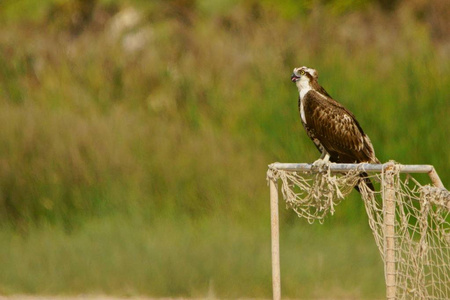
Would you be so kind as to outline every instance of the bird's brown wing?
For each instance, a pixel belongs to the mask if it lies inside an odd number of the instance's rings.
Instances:
[[[338,157],[336,162],[343,162],[347,163],[356,162],[376,162],[374,151],[370,139],[366,136],[353,114],[340,104],[333,99],[323,96],[312,90],[303,97],[306,122],[307,126],[312,130],[323,146],[329,153],[338,153]]]

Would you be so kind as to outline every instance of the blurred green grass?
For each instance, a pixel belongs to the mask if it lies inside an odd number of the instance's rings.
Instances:
[[[449,60],[424,23],[406,3],[387,16],[368,1],[354,6],[305,4],[293,11],[283,4],[225,1],[208,4],[204,1],[100,1],[46,1],[37,6],[29,1],[8,1],[0,3],[0,118],[3,122],[0,138],[0,234],[4,246],[0,252],[0,293],[80,293],[145,294],[159,296],[203,296],[211,289],[220,297],[270,297],[269,208],[265,173],[269,162],[313,162],[319,155],[301,127],[297,111],[297,90],[288,79],[293,68],[304,65],[318,69],[321,83],[331,95],[353,111],[373,142],[380,161],[394,159],[405,164],[434,164],[444,183],[448,186],[450,158],[447,152],[450,108],[447,97],[450,91]],[[364,208],[357,194],[353,194],[324,225],[307,226],[290,211],[281,210],[283,295],[290,297],[332,297],[378,298],[384,294],[381,261],[368,229]]]
[[[231,298],[254,297],[268,297],[271,293],[270,249],[270,230],[263,224],[248,226],[240,225],[224,216],[193,221],[189,218],[151,222],[141,219],[116,216],[104,218],[91,219],[83,224],[79,230],[70,234],[57,227],[44,226],[34,230],[31,235],[21,236],[13,231],[1,230],[0,237],[7,246],[0,249],[2,268],[0,275],[0,291],[7,294],[17,292],[32,294],[77,294],[84,292],[125,296],[145,294],[156,297],[189,295],[195,297],[217,296]],[[281,263],[283,294],[299,298],[322,298],[331,295],[337,298],[376,298],[383,295],[383,267],[369,230],[351,226],[336,225],[333,230],[318,228],[322,225],[303,224],[282,229]]]

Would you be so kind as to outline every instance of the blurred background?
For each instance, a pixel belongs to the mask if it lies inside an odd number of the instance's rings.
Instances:
[[[268,163],[277,162],[312,162],[320,156],[301,126],[297,108],[297,89],[289,80],[293,68],[305,65],[319,70],[319,81],[332,96],[353,111],[374,144],[378,158],[383,162],[393,159],[404,164],[433,164],[448,188],[450,181],[449,131],[450,127],[450,2],[446,0],[310,0],[306,1],[204,0],[0,0],[0,295],[27,294],[54,295],[103,294],[123,296],[238,298],[271,298],[271,279],[269,192],[265,177]],[[373,299],[385,297],[383,265],[367,222],[364,207],[358,194],[354,191],[323,224],[308,224],[280,203],[282,292],[284,297],[297,298]]]

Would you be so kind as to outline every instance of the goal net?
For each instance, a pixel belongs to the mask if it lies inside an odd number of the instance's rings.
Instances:
[[[295,211],[299,217],[304,218],[310,223],[323,221],[326,216],[334,213],[336,207],[357,185],[363,199],[368,217],[368,221],[385,266],[386,294],[388,299],[450,299],[450,192],[443,188],[438,176],[434,173],[434,182],[441,187],[421,184],[409,174],[400,173],[435,171],[431,166],[405,166],[391,162],[383,165],[356,164],[344,165],[331,163],[321,170],[317,170],[306,164],[271,164],[267,173],[268,182],[281,182],[281,192],[287,206]],[[367,177],[375,186],[374,192],[367,185],[367,179],[362,179],[361,172],[370,173]]]

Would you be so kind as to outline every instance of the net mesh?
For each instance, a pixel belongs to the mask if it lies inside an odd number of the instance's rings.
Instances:
[[[288,207],[293,209],[299,217],[304,218],[310,223],[318,221],[322,223],[327,215],[333,214],[337,205],[358,185],[367,213],[370,227],[384,263],[388,298],[393,299],[450,299],[450,192],[444,189],[421,184],[410,175],[400,175],[400,164],[392,163],[381,172],[368,177],[376,186],[375,191],[371,190],[361,178],[361,166],[345,173],[332,173],[328,167],[318,172],[294,172],[275,169],[271,164],[267,174],[268,180],[281,181],[281,192]],[[387,203],[391,202],[391,209]]]

